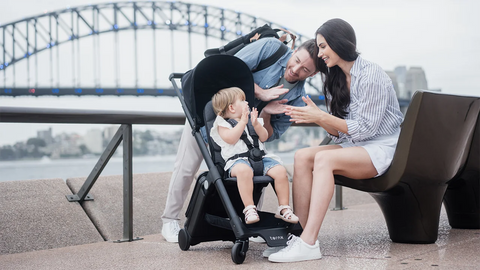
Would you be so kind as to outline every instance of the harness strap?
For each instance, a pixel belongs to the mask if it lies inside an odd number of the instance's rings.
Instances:
[[[265,155],[265,151],[259,149],[259,138],[254,129],[250,119],[249,119],[247,124],[247,128],[253,140],[253,145],[248,138],[245,129],[240,138],[244,141],[247,146],[249,151],[243,153],[237,154],[229,158],[227,161],[236,159],[240,157],[248,157],[249,162],[254,170],[254,175],[259,176],[263,175],[263,168],[264,170],[263,162],[263,158]],[[225,120],[234,127],[239,123],[235,119],[231,119]]]
[[[254,129],[250,119],[249,119],[247,124],[247,128],[253,140],[253,145],[248,138],[248,137],[245,131],[244,130],[240,138],[241,139],[243,140],[249,149],[250,150],[255,147],[255,148],[259,148],[258,138],[259,140],[259,138]],[[226,121],[234,127],[239,123],[236,120],[232,119],[227,119]]]
[[[230,157],[227,161],[236,159],[242,157],[250,157],[251,155],[249,151],[242,153],[234,155],[235,156]],[[265,157],[265,151],[261,150],[260,152],[263,158],[264,155]]]
[[[249,152],[245,152],[243,153],[237,154],[229,158],[227,161],[233,160],[241,157],[249,157],[250,155],[250,153]]]

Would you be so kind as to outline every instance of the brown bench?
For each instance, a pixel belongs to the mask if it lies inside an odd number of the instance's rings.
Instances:
[[[450,225],[454,228],[480,229],[480,160],[480,97],[460,96],[422,91],[417,91],[413,97],[405,117],[393,161],[387,172],[378,178],[357,180],[335,175],[335,184],[367,192],[374,198],[379,205],[385,217],[391,240],[402,243],[434,243],[437,239],[440,213],[442,202],[444,202]]]
[[[450,225],[454,228],[465,229],[480,229],[480,142],[480,115],[477,121],[468,158],[465,167],[459,175],[458,177],[449,182],[444,198],[444,204],[448,217]]]

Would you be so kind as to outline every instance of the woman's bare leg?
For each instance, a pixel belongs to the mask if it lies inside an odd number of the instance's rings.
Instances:
[[[307,221],[301,236],[302,240],[307,243],[313,245],[318,238],[318,234],[325,216],[331,199],[333,195],[334,187],[334,174],[342,175],[354,179],[365,179],[374,177],[377,173],[366,150],[360,147],[345,148],[333,149],[329,151],[320,151],[315,155],[312,187],[310,195],[310,206]]]
[[[325,146],[319,146],[306,148],[298,150],[295,154],[294,161],[294,172],[292,188],[294,213],[299,217],[299,221],[303,228],[307,222],[310,205],[310,198],[312,189],[313,175],[314,163],[315,155],[320,151],[324,151],[341,148],[341,146],[333,145],[327,145]]]

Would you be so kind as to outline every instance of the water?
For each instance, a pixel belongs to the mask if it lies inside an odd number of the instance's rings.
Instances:
[[[29,160],[0,162],[0,182],[9,181],[37,179],[58,178],[64,179],[78,177],[87,177],[90,173],[99,159],[94,157],[85,159],[53,159]],[[133,157],[133,174],[144,173],[161,172],[172,171],[175,155],[168,155],[164,156]],[[101,176],[110,175],[119,175],[123,174],[123,157],[112,157],[102,172]]]
[[[99,158],[87,158],[85,159],[79,158],[77,159],[48,159],[32,160],[10,161],[4,161],[0,162],[0,182],[11,181],[41,179],[61,178],[65,180],[68,178],[83,177],[87,177],[94,167]],[[133,174],[164,172],[172,172],[176,155],[165,155],[163,156],[145,156],[133,158]],[[101,176],[112,175],[123,175],[123,157],[112,157],[102,172]],[[275,153],[283,159],[284,164],[293,164],[293,152],[287,153]],[[201,169],[206,170],[206,165],[202,162]]]

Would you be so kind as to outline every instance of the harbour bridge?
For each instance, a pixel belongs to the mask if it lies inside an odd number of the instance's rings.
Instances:
[[[295,47],[310,38],[283,25],[236,11],[210,6],[179,2],[153,1],[132,1],[126,2],[106,3],[75,7],[49,12],[0,25],[0,96],[63,96],[67,95],[164,96],[176,95],[168,79],[169,74],[176,72],[182,73],[194,67],[204,56],[203,52],[207,49],[217,47],[248,33],[260,26],[267,24],[274,28],[288,29],[297,36]],[[306,90],[319,105],[324,101],[321,92],[321,77],[317,75],[307,81]],[[408,105],[409,100],[399,100],[402,106]]]
[[[267,24],[274,28],[288,28],[281,25],[240,12],[215,7],[178,2],[146,1],[97,4],[68,8],[18,20],[0,26],[0,45],[2,52],[0,63],[0,96],[43,95],[52,95],[56,96],[71,95],[174,95],[168,80],[169,74],[173,72],[184,72],[191,68],[204,57],[202,52],[209,48],[217,47],[245,34],[258,27]],[[310,86],[314,90],[319,89],[319,79],[310,81]],[[307,39],[301,34],[295,32],[297,39],[296,46]]]

